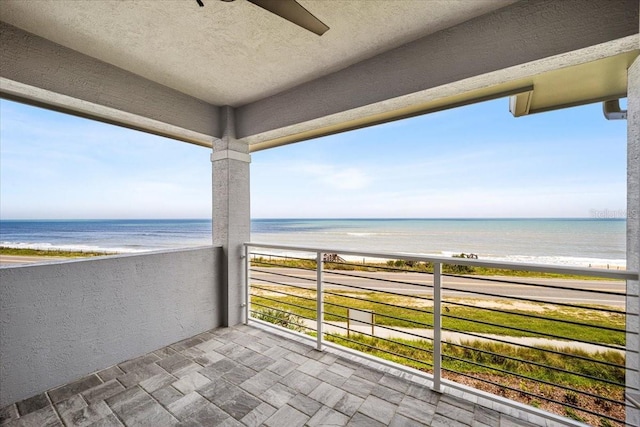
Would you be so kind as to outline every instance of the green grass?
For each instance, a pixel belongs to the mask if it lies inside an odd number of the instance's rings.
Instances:
[[[588,352],[567,347],[553,349],[565,354],[547,352],[544,347],[527,348],[508,344],[470,339],[456,344],[442,343],[443,376],[448,379],[568,417],[604,427],[619,425],[566,406],[562,402],[593,411],[604,416],[620,418],[622,403],[612,403],[603,398],[624,402],[624,387],[609,383],[625,384],[625,356],[619,351]],[[562,320],[574,321],[624,329],[624,316],[608,314],[580,308],[559,308],[550,304],[528,304],[517,310],[508,308],[508,301],[492,301],[506,304],[504,313],[493,312],[479,307],[464,307],[448,304],[449,311],[442,314],[461,318],[443,317],[444,328],[502,335],[535,336],[535,333],[523,333],[492,326],[472,323],[466,319],[474,319],[555,334],[595,342],[624,345],[625,337],[623,332],[601,331],[590,327],[523,317],[517,313],[529,313]],[[325,320],[344,322],[347,309],[332,304],[348,306],[352,308],[375,310],[377,325],[428,328],[433,320],[431,301],[409,297],[363,292],[332,292],[338,295],[325,295]],[[426,339],[375,338],[353,332],[349,337],[342,332],[325,334],[326,340],[365,353],[432,374],[433,356],[433,343]],[[252,302],[254,310],[262,310],[257,304],[292,312],[294,324],[285,313],[277,311],[261,318],[277,324],[284,318],[285,326],[313,335],[307,328],[295,328],[301,321],[300,316],[315,320],[315,291],[273,286],[262,286],[265,290],[253,288]],[[456,300],[471,305],[487,300]],[[283,295],[273,291],[285,291],[296,296]],[[547,399],[560,402],[559,404],[550,403]],[[417,325],[411,321],[427,324]]]
[[[443,264],[443,274],[451,274],[481,276],[499,276],[556,279],[602,280],[611,280],[602,278],[586,276],[513,270],[481,267],[477,266],[464,266],[449,264]],[[323,265],[326,270],[367,271],[373,272],[377,271],[396,272],[416,272],[433,273],[433,266],[429,263],[415,263],[398,260],[384,263],[372,263],[360,264],[353,262],[338,263],[334,262],[327,262]],[[276,257],[271,258],[262,256],[252,259],[252,266],[261,267],[288,267],[293,268],[316,269],[316,260],[291,259]]]
[[[513,336],[536,337],[545,337],[535,332],[550,333],[572,340],[584,340],[590,342],[625,346],[625,333],[598,329],[593,327],[569,324],[564,321],[572,321],[625,330],[624,315],[599,312],[576,308],[547,309],[541,304],[533,307],[541,307],[545,310],[541,313],[512,309],[504,309],[505,313],[492,311],[481,307],[463,307],[447,304],[448,312],[443,313],[443,328],[448,330]],[[400,297],[375,293],[330,291],[337,295],[325,295],[325,321],[346,322],[347,309],[342,306],[365,310],[374,310],[376,317],[375,324],[388,326],[414,328],[431,328],[433,321],[431,301],[409,297]],[[252,301],[265,306],[277,308],[311,319],[315,319],[315,291],[296,291],[297,296],[286,296],[274,292],[264,293],[254,287]],[[517,331],[503,327],[471,322],[473,320],[533,331],[529,332]],[[517,313],[542,315],[559,321],[539,319],[521,316]],[[290,289],[275,287],[268,287],[269,291],[282,291],[293,293]]]
[[[624,365],[624,356],[617,352],[604,352],[587,354],[593,361],[557,355],[534,349],[523,348],[504,344],[476,341],[469,341],[461,343],[473,349],[463,348],[448,344],[443,344],[443,369],[465,373],[496,373],[492,368],[496,368],[535,379],[585,389],[597,389],[602,393],[609,393],[615,390],[620,391],[621,387],[605,384],[601,382],[528,363],[516,361],[507,357],[511,357],[541,364],[564,370],[620,383],[624,383],[624,368],[617,368],[594,363],[596,361],[603,361]],[[407,340],[395,338],[392,340],[373,338],[358,334],[353,334],[348,338],[343,335],[329,335],[326,340],[360,351],[431,373],[433,344],[427,340]],[[445,356],[451,356],[471,361],[489,367],[485,368],[473,364],[451,359]],[[585,356],[585,353],[579,350],[565,349],[565,353]],[[508,377],[508,374],[497,374]]]
[[[444,343],[442,347],[443,355],[442,365],[443,377],[455,381],[468,381],[467,375],[476,379],[465,383],[479,389],[575,419],[583,419],[579,413],[591,418],[590,423],[596,422],[602,427],[612,427],[617,424],[598,417],[594,420],[592,416],[566,406],[549,403],[546,399],[570,403],[575,406],[598,411],[601,415],[619,417],[622,403],[612,403],[597,397],[590,397],[582,392],[624,402],[624,388],[601,380],[625,384],[625,371],[623,367],[617,368],[596,363],[602,361],[624,366],[625,360],[622,354],[612,351],[587,354],[579,350],[563,349],[564,353],[581,356],[587,359],[551,354],[540,349],[529,349],[504,344],[475,341],[461,342],[466,348]],[[432,343],[427,340],[379,339],[353,333],[349,338],[343,335],[326,335],[328,341],[432,374]],[[577,374],[587,375],[594,378],[584,378]],[[453,360],[453,357],[470,361]],[[487,380],[494,384],[489,384],[481,380]]]
[[[53,250],[26,249],[18,248],[14,248],[0,247],[0,255],[27,256],[59,257],[66,257],[71,258],[100,256],[111,255],[114,253],[89,251],[75,251]]]

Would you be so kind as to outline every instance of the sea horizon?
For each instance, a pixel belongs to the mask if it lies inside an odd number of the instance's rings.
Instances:
[[[252,217],[251,220],[596,220],[594,221],[603,220],[626,221],[627,217],[620,217],[616,216],[601,218],[595,218],[591,216],[583,217]],[[158,220],[167,221],[174,220],[178,221],[187,220],[196,220],[201,221],[213,219],[202,217],[195,217],[165,218],[161,217],[153,218],[147,218],[8,218],[0,219],[0,222],[7,221],[138,221],[154,221]]]
[[[626,267],[626,220],[622,218],[535,218],[251,218],[251,242],[261,243],[366,251],[428,256],[449,257],[462,253],[478,255],[479,259],[499,261],[587,267],[622,268]],[[211,245],[212,241],[212,220],[208,218],[171,218],[135,219],[0,219],[0,246],[15,248],[75,250],[86,251],[128,253]]]

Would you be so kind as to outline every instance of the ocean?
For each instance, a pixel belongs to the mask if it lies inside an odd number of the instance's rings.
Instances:
[[[266,243],[438,256],[449,256],[460,253],[477,254],[479,259],[561,265],[621,268],[625,266],[626,223],[624,219],[253,219],[251,241]],[[51,221],[29,220],[0,220],[0,245],[7,247],[45,249],[57,249],[130,253],[185,247],[211,245],[211,220],[61,220]]]

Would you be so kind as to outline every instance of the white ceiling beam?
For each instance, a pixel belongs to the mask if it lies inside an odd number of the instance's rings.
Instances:
[[[607,1],[577,0],[551,1],[520,2],[412,42],[331,74],[278,94],[238,108],[238,137],[252,145],[252,151],[325,135],[378,122],[383,115],[386,121],[406,116],[406,108],[431,101],[439,96],[448,96],[479,89],[543,72],[597,59],[639,47],[628,38],[638,34],[638,0],[613,0]]]
[[[0,21],[0,76],[5,83],[0,85],[0,96],[10,99],[145,131],[204,146],[211,146],[214,138],[220,135],[219,108],[203,101],[93,58],[7,24]]]

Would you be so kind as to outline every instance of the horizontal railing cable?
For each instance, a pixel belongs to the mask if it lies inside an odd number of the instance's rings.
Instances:
[[[450,331],[481,338],[484,341],[494,341],[509,345],[516,345],[520,347],[563,356],[568,356],[590,362],[597,363],[616,368],[624,369],[624,366],[615,364],[608,362],[582,356],[553,350],[521,344],[499,339],[494,337],[490,339],[483,335],[455,330]],[[422,326],[432,327],[433,325],[379,313],[375,313],[377,317],[385,317],[410,323]],[[374,323],[375,327],[383,327],[386,329],[400,332],[415,336],[420,338],[432,340],[432,338],[403,331],[387,327],[378,323]],[[561,370],[561,368],[557,368],[550,366],[511,357],[500,355],[506,358],[522,361],[526,363],[530,363],[536,365]],[[483,350],[458,344],[447,342],[450,345],[455,345],[485,353],[498,355],[498,354]],[[347,309],[351,307],[325,301],[325,305],[329,305]],[[325,311],[325,315],[329,315],[346,319],[347,317],[327,311]],[[590,378],[597,379],[596,377],[592,377],[581,375]],[[612,381],[612,384],[621,385]],[[572,373],[568,371],[566,373]]]
[[[433,301],[433,298],[423,297],[418,296],[414,295],[410,295],[384,290],[368,288],[352,285],[345,284],[329,281],[324,281],[324,284],[344,287],[366,291],[371,292],[376,292],[384,294],[397,296],[408,297],[429,301]]]
[[[294,288],[306,291],[312,291],[315,289],[310,287],[305,287],[276,281],[263,278],[257,278],[253,277],[252,280],[266,283],[281,286],[287,287]]]
[[[618,386],[624,386],[624,384],[609,380],[595,377],[584,374],[574,372],[561,368],[510,356],[489,351],[461,344],[446,342],[446,345],[462,348],[481,353],[505,358],[511,360],[561,372],[575,376],[586,378],[607,383]],[[390,327],[376,323],[360,322],[372,326],[398,332],[416,337],[422,339],[434,340],[432,338],[403,331]],[[348,320],[348,317],[326,311],[324,315],[330,315]],[[389,317],[398,320],[409,321],[397,317],[380,314],[376,314],[376,316]],[[324,302],[327,304],[344,308],[350,308],[350,307],[332,303]],[[588,358],[583,359],[591,362],[595,360]],[[623,369],[624,367],[617,365],[611,365]],[[336,326],[328,322],[325,324]],[[409,322],[421,324],[418,322],[408,321]],[[559,353],[565,355],[567,353]],[[539,349],[534,347],[530,348]]]
[[[355,341],[338,334],[327,332],[325,332],[325,335],[333,336],[337,338],[346,340],[355,343],[359,345],[364,345],[377,351],[385,352],[391,354],[411,360],[416,362],[425,364],[429,366],[433,366],[427,362],[404,355],[387,350],[367,344],[363,343],[360,341]],[[381,337],[374,336],[366,333],[358,332],[357,334],[369,337],[378,340],[394,344],[399,344],[411,348],[415,350],[421,351],[432,354],[434,352],[431,350],[419,347],[407,345],[396,341]],[[339,326],[339,328],[347,330],[347,328]]]
[[[252,252],[251,255],[253,255],[252,261],[261,262],[265,262],[262,260],[257,260],[255,259],[255,255],[260,255],[258,256],[262,257],[266,256],[271,258],[271,257],[279,259],[290,260],[303,261],[316,262],[315,258],[293,257],[289,255],[278,255],[262,253]],[[293,266],[292,268],[298,268],[297,266]],[[285,267],[289,267],[287,266],[282,266]]]
[[[580,355],[562,352],[548,347],[538,347],[521,343],[510,341],[493,336],[490,338],[479,333],[475,333],[451,328],[443,328],[443,330],[471,336],[483,341],[492,341],[513,346],[516,346],[533,350],[537,350],[542,352],[549,353],[561,356],[569,357],[585,361],[599,364],[615,368],[625,369],[625,366]]]
[[[562,368],[544,364],[498,353],[487,350],[480,349],[475,347],[450,342],[446,342],[445,345],[448,346],[457,347],[476,352],[490,355],[507,359],[525,364],[532,365],[547,369],[556,371],[583,378],[585,378],[618,386],[624,387],[626,384],[603,378],[596,377],[585,374],[579,373]],[[512,373],[515,375],[520,375],[516,373]]]
[[[618,314],[625,314],[624,312],[598,307],[585,307],[584,305],[580,305],[543,300],[525,297],[507,295],[505,294],[498,294],[473,290],[458,289],[443,286],[442,291],[453,291],[468,294],[480,295],[512,300],[532,302],[548,305],[553,305],[574,308]]]
[[[509,345],[514,345],[542,352],[555,354],[561,356],[567,356],[586,361],[600,364],[616,368],[626,368],[622,365],[618,365],[610,362],[597,360],[589,357],[582,356],[577,354],[565,353],[560,351],[513,342],[494,337],[488,338],[481,334],[455,329],[442,328],[449,331],[471,336],[478,338],[484,341],[493,341]],[[392,319],[432,328],[432,324],[420,322],[379,313],[376,313],[376,317],[387,317]],[[352,307],[325,301],[325,305],[329,305],[347,309],[352,308]],[[326,315],[340,317],[346,319],[348,318],[328,311],[324,311]],[[376,323],[375,326],[382,327],[383,325]],[[433,339],[423,336],[419,336],[422,338]],[[402,333],[406,333],[405,331],[401,331]],[[356,298],[354,298],[360,300],[362,299]],[[405,307],[399,307],[404,309]],[[432,313],[427,311],[426,313]]]
[[[256,302],[252,302],[252,305],[254,305],[272,310],[285,314],[293,314],[298,317],[304,319],[312,321],[315,319],[308,317],[303,316],[305,315],[300,315],[292,313],[292,312],[277,308],[270,306],[265,305],[261,303]],[[253,310],[256,312],[262,314],[263,312]]]
[[[596,293],[624,297],[622,293],[596,290],[571,288],[553,285],[540,284],[482,277],[448,274],[443,274],[443,276],[467,279],[471,280],[484,281],[535,287],[563,290],[567,291]],[[451,287],[443,287],[444,290],[481,295],[485,296],[500,297],[538,303],[564,306],[574,308],[586,309],[611,313],[625,314],[624,311],[606,309],[599,307],[586,307],[582,305],[554,302],[550,302],[547,300],[530,299],[525,297],[514,297],[509,295],[489,293],[473,290],[459,289]],[[328,270],[326,274],[336,275],[389,283],[401,284],[432,289],[433,285],[371,277]],[[306,280],[314,281],[316,279],[297,276],[291,276],[280,273],[276,273],[263,270],[254,270],[259,272]],[[324,282],[338,286],[352,287],[357,289],[372,290],[365,288],[361,288],[357,286],[333,282]],[[310,269],[299,267],[290,267],[308,271],[315,271],[315,269]],[[416,272],[415,273],[431,275],[434,273],[422,272]],[[277,264],[271,264],[273,265],[285,267],[285,266]],[[408,272],[408,270],[399,270],[401,271]],[[383,269],[388,267],[379,267]]]
[[[364,268],[368,268],[393,272],[397,272],[401,273],[404,272],[408,272],[424,274],[432,275],[434,273],[427,271],[411,270],[401,267],[396,267],[387,265],[365,264],[352,263],[346,262],[324,261],[325,265],[328,264],[332,264],[350,266]]]
[[[340,340],[345,341],[361,346],[366,347],[381,353],[385,353],[400,358],[412,361],[413,362],[430,367],[433,367],[433,364],[428,363],[423,360],[415,359],[409,356],[404,355],[388,350],[378,348],[362,342],[353,340],[340,335],[336,335],[331,333],[325,333],[326,336],[332,337]],[[422,351],[428,352],[428,350],[424,350]]]
[[[300,266],[295,266],[283,264],[272,262],[260,261],[252,260],[251,263],[261,264],[256,267],[269,268],[278,268],[296,270],[311,271],[315,271],[315,268],[311,268]],[[307,261],[312,261],[311,259]],[[255,268],[256,266],[252,267]]]
[[[262,313],[260,315],[273,320],[263,320],[263,322],[268,322],[274,325],[287,329],[292,329],[285,326],[279,325],[278,323],[282,320],[277,317],[270,315]],[[316,330],[307,326],[302,324],[298,324],[294,322],[287,322],[290,324],[296,327],[296,328],[300,328],[300,331],[305,330],[305,331],[309,331],[314,333],[317,331]],[[252,314],[256,311],[250,310]],[[254,320],[261,320],[259,319],[255,319],[254,317]]]
[[[459,361],[483,368],[495,371],[536,382],[555,387],[565,390],[608,401],[617,404],[622,402],[605,396],[595,394],[587,391],[575,389],[570,387],[529,376],[517,373],[507,370],[495,367],[472,361],[471,360],[449,355],[443,353],[442,357],[445,358]]]
[[[445,317],[452,318],[464,321],[507,329],[514,331],[523,332],[540,336],[583,343],[588,344],[596,344],[599,346],[609,348],[616,350],[624,350],[624,347],[617,346],[612,344],[600,343],[595,343],[581,339],[572,337],[569,337],[542,332],[511,326],[506,326],[494,323],[452,315],[443,313],[442,316]],[[443,327],[443,331],[447,329]]]
[[[338,272],[334,270],[325,270],[326,275],[332,275],[349,277],[361,279],[365,279],[369,281],[378,281],[388,283],[406,285],[414,286],[417,288],[424,288],[433,289],[433,285],[405,281],[395,280],[365,276],[354,274],[347,273],[341,272],[343,271]]]
[[[282,290],[265,287],[259,285],[253,284],[251,286],[252,289],[258,289],[267,292],[276,293],[300,299],[302,299],[314,302],[316,301],[316,297],[310,297],[304,296],[297,294],[289,293]],[[255,296],[261,297],[263,296],[255,294]],[[313,292],[313,289],[309,289],[307,290]],[[285,304],[287,302],[281,302]],[[315,312],[315,307],[313,309]]]
[[[433,324],[425,323],[407,319],[402,318],[390,315],[380,313],[376,313],[376,318],[380,317],[392,319],[397,320],[408,323],[421,326],[424,329],[433,328]],[[327,302],[325,300],[325,305],[329,305],[342,308],[348,309],[352,307],[350,307],[335,303]],[[327,315],[347,318],[349,317],[345,317],[327,310],[325,313]],[[383,324],[375,323],[376,326],[384,326]],[[397,332],[405,332],[399,330]]]
[[[325,290],[324,293],[343,298],[352,299],[360,301],[364,301],[372,304],[376,304],[386,306],[397,308],[401,308],[407,310],[418,312],[424,314],[432,314],[434,312],[414,307],[399,307],[396,305],[379,301],[369,300],[356,297],[350,295],[346,295],[334,293],[330,291]],[[352,306],[347,308],[353,308]]]
[[[525,282],[489,277],[465,275],[447,273],[442,276],[482,281],[487,281],[496,283],[513,284],[524,286],[537,287],[548,289],[554,289],[579,292],[603,294],[624,297],[624,293],[609,291],[590,289],[578,288],[574,288],[548,284]],[[539,279],[545,279],[544,277]]]
[[[574,275],[626,280],[638,280],[639,276],[637,271],[598,269],[537,264],[531,264],[516,262],[500,262],[487,260],[469,259],[445,257],[390,253],[343,249],[310,247],[262,243],[244,243],[245,246],[255,248],[285,250],[308,253],[335,253],[343,255],[353,255],[383,259],[401,259],[407,261],[437,263],[457,265],[475,266],[506,270],[552,273],[564,275]]]
[[[551,321],[585,327],[594,328],[616,332],[626,332],[626,330],[606,326],[590,324],[563,319],[559,319],[532,314],[511,311],[490,307],[480,307],[473,305],[447,300],[442,302],[447,304],[459,306],[500,313],[538,319],[547,321]]]
[[[312,278],[282,273],[275,272],[271,271],[260,270],[256,269],[252,269],[252,271],[267,274],[274,276],[284,277],[288,278],[314,282],[316,281],[315,277]],[[314,270],[310,270],[314,272],[316,271]]]
[[[608,309],[600,307],[587,307],[580,305],[530,298],[491,293],[474,290],[459,289],[450,287],[443,287],[443,290],[487,296],[511,299],[537,303],[598,311],[617,314],[625,314],[623,311]],[[382,282],[407,285],[432,289],[433,285],[420,284],[413,282],[389,280],[381,278],[375,278],[364,276],[332,271],[325,272],[331,275],[337,275]],[[536,286],[535,284],[503,280],[473,277],[456,275],[443,274],[443,276],[469,279],[472,280],[480,280],[493,281],[524,286]],[[335,286],[339,286],[368,291],[374,291],[402,296],[409,296],[405,294],[367,288],[359,286],[336,282],[325,281],[325,284],[330,284]],[[253,270],[258,272],[309,281],[315,281],[315,278],[307,278],[299,276],[295,276],[263,270]],[[537,286],[570,291],[585,291],[565,287],[541,285]],[[296,267],[294,268],[310,271],[316,271],[313,269],[308,269]],[[623,294],[617,293],[608,293],[617,296],[624,296]],[[423,298],[421,299],[432,300],[432,298]],[[598,293],[598,291],[592,290],[588,291]],[[433,274],[431,273],[420,273],[423,274]]]
[[[283,321],[282,319],[269,314],[252,309],[250,312],[257,315],[271,318],[277,320],[278,322]],[[255,305],[272,310],[285,314],[290,314],[289,312],[271,307],[267,306],[257,303],[252,303],[252,305]],[[296,326],[304,328],[312,331],[317,332],[316,330],[305,325],[290,321],[286,321],[286,323],[292,324]]]
[[[277,303],[282,304],[304,310],[315,312],[315,308],[310,308],[293,303],[287,302],[283,302],[276,299],[260,295],[257,295],[253,294],[251,295],[259,298]],[[314,319],[309,319],[312,320]]]
[[[451,329],[450,331],[473,336],[481,339],[485,341],[494,341],[510,345],[516,345],[522,347],[563,356],[569,356],[591,362],[598,363],[612,367],[624,369],[624,366],[604,361],[599,361],[595,359],[586,357],[538,347],[530,346],[492,337],[490,339],[485,336],[468,332]],[[433,325],[380,313],[376,313],[376,317],[383,317],[401,321],[422,326],[433,327]],[[375,326],[396,331],[423,338],[433,340],[431,338],[395,329],[389,328],[376,322]],[[325,301],[325,305],[329,305],[347,309],[351,307],[331,302]],[[504,357],[529,363],[538,365],[542,367],[554,368],[550,366],[538,364],[535,362],[527,362],[523,360],[505,356]],[[330,315],[346,319],[348,318],[326,310],[325,315]],[[471,347],[464,347],[491,354],[493,353]],[[370,301],[357,298],[352,298],[362,301]],[[405,307],[392,306],[399,308],[407,308]],[[619,384],[612,381],[612,384]],[[381,303],[385,305],[391,304]],[[454,345],[449,342],[448,344]]]
[[[588,360],[607,365],[617,367],[621,365],[618,365],[603,361],[596,361],[592,359],[584,358],[579,356],[547,349],[543,350],[539,347],[529,346],[521,344],[517,344],[507,341],[492,337],[492,340],[508,344],[534,349],[581,359]],[[462,318],[443,314],[443,316],[447,316],[474,323],[479,323],[502,328],[505,329],[513,329],[526,332],[537,335],[550,336],[554,338],[565,339],[574,339],[566,337],[551,335],[536,331],[522,330],[488,322],[477,321],[466,318]],[[481,338],[486,340],[487,338],[481,335],[466,331],[448,328],[443,328],[443,330],[447,330]],[[265,279],[252,278],[255,280],[260,280],[275,284],[294,287],[300,289],[308,290],[310,289],[288,284],[283,284],[279,282],[269,281]],[[431,312],[410,307],[402,307],[402,308],[423,313],[433,313]],[[345,298],[350,298],[360,300],[359,298],[340,294],[335,294],[328,291],[324,292]],[[397,306],[390,304],[377,301],[371,301],[367,300],[368,302],[395,307]],[[604,344],[603,346],[617,350],[621,348]],[[585,341],[580,341],[589,344],[595,344],[600,345],[600,343]],[[450,301],[448,304],[452,304]]]
[[[370,326],[396,332],[400,332],[407,335],[413,336],[420,339],[426,340],[433,341],[433,338],[409,332],[401,331],[390,326],[384,325],[383,324],[364,322],[360,321],[360,322]],[[325,320],[324,324],[345,329],[344,326],[335,324]],[[337,314],[332,314],[325,312],[327,314],[347,320],[350,318]],[[362,333],[359,331],[350,329],[346,327],[347,331],[351,331],[355,333]],[[376,338],[379,338],[379,336],[375,335],[370,335]],[[403,342],[402,345],[406,345]],[[397,342],[395,343],[401,344]]]
[[[564,389],[568,391],[589,396],[598,399],[604,400],[616,404],[622,404],[623,402],[603,396],[575,389],[532,377],[482,364],[465,359],[443,354],[442,357],[477,366],[527,380],[557,387]],[[325,334],[343,340],[372,349],[376,351],[392,354],[399,357],[432,366],[432,364],[418,360],[409,356],[387,350],[358,341],[349,339],[341,335],[333,334],[325,332]],[[442,369],[469,377],[470,378],[483,381],[518,392],[523,392],[527,394],[567,406],[571,406],[569,404],[553,400],[537,394],[527,392],[498,383],[452,370],[447,368]],[[402,345],[410,348],[429,353],[434,353],[430,350],[410,345],[361,332],[356,333],[383,341]],[[592,377],[574,373],[557,368],[549,367],[563,372],[587,378]],[[584,409],[575,405],[575,409],[582,410]],[[503,357],[518,360],[507,356],[499,355]],[[524,361],[527,364],[532,362]],[[348,328],[341,327],[343,330]],[[616,382],[611,384],[618,385]],[[478,351],[477,348],[472,350]],[[614,417],[610,419],[616,420]],[[532,364],[540,365],[535,363]],[[602,379],[597,380],[602,381]]]
[[[594,415],[627,425],[631,425],[620,419],[586,409],[572,404],[568,402],[563,402],[538,394],[523,390],[482,378],[448,368],[443,367],[442,370],[466,377],[475,380],[490,384],[500,388],[527,395],[533,397],[542,399],[549,402],[554,403]],[[616,404],[620,404],[622,403],[616,400]]]
[[[246,244],[250,247],[304,253],[304,257],[253,252],[247,259],[248,268],[257,276],[251,275],[250,314],[282,327],[317,335],[317,347],[321,350],[323,337],[331,341],[429,372],[433,369],[434,387],[439,390],[440,373],[472,379],[480,390],[496,392],[493,387],[521,396],[508,395],[526,404],[533,398],[550,402],[554,412],[571,417],[572,410],[599,417],[601,422],[626,423],[618,417],[625,401],[618,396],[625,387],[624,345],[612,344],[629,338],[629,331],[620,325],[621,317],[595,317],[600,313],[626,316],[626,310],[616,308],[619,303],[624,305],[626,293],[619,290],[620,285],[601,289],[597,282],[564,281],[568,274],[578,281],[584,276],[621,280],[638,280],[637,272],[566,267],[393,254],[384,254],[263,244]],[[516,278],[467,275],[462,268],[442,273],[440,265],[456,265],[565,275],[559,278]],[[326,254],[378,257],[382,260],[404,260],[409,268],[401,261],[372,264],[329,260]],[[347,326],[353,319],[348,310],[372,311],[376,320],[357,320],[359,327]],[[510,301],[540,304],[554,309],[547,314],[510,305]],[[503,305],[474,304],[473,297],[505,300]],[[404,276],[377,272],[412,273]],[[540,341],[525,341],[529,337],[541,337]],[[600,299],[585,294],[614,297]],[[315,322],[314,328],[299,323]],[[434,286],[447,298],[441,299]],[[437,276],[430,270],[429,262],[433,265]],[[510,335],[526,338],[515,341]],[[586,311],[575,312],[562,307]],[[434,324],[440,328],[435,335]]]

